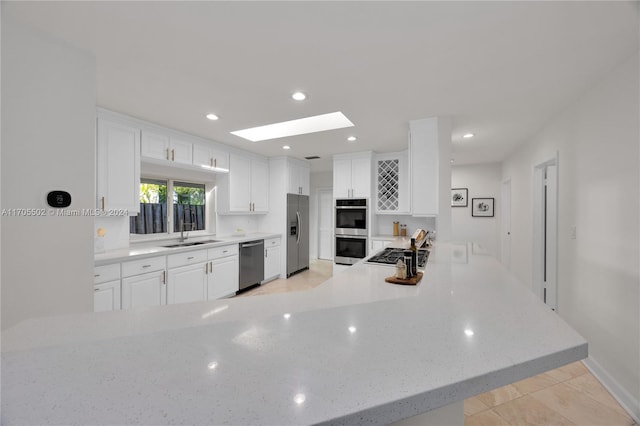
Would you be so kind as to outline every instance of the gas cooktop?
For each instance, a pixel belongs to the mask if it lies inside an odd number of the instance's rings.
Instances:
[[[404,254],[404,249],[398,248],[385,248],[384,250],[369,258],[366,262],[380,264],[395,265],[399,260],[403,258]],[[429,253],[429,250],[425,249],[419,249],[417,253],[418,265],[419,268],[424,268],[426,265]]]

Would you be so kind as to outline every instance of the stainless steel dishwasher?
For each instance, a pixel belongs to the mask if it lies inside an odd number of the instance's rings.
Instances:
[[[243,243],[240,244],[240,265],[239,290],[241,291],[255,284],[259,284],[264,278],[264,240],[256,240]]]

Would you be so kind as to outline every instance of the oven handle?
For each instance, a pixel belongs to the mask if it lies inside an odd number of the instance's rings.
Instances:
[[[335,206],[336,210],[349,209],[360,209],[365,210],[368,208],[365,206]]]
[[[360,236],[342,235],[336,235],[336,238],[340,238],[357,239],[366,239],[369,237],[365,236]]]

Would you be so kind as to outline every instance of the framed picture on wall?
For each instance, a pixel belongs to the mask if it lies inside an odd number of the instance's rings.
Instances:
[[[472,198],[472,217],[494,217],[494,198]]]
[[[468,207],[468,188],[451,188],[451,207]]]

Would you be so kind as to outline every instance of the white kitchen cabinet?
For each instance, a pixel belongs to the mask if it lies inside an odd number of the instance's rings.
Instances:
[[[207,299],[207,273],[209,268],[207,254],[207,250],[198,250],[174,254],[167,256],[167,304],[182,303],[199,301],[203,301]]]
[[[109,265],[97,266],[94,270],[94,312],[120,310],[121,308],[121,280],[120,282],[121,271],[119,263]]]
[[[267,213],[269,209],[269,166],[266,161],[233,154],[229,155],[229,173],[220,175],[218,180],[217,203],[217,210],[219,214],[238,213]]]
[[[280,238],[271,238],[269,239],[265,239],[264,244],[265,259],[264,260],[264,282],[274,279],[279,277],[280,273],[281,259],[281,255]]]
[[[139,211],[140,165],[140,130],[141,129],[98,117],[97,129],[97,208],[104,210],[127,210],[130,215],[136,215]]]
[[[145,306],[158,306],[166,304],[166,271],[163,270],[134,276],[123,278],[122,283],[122,309],[135,308]]]
[[[169,269],[168,271],[167,290],[167,304],[183,303],[207,300],[207,274],[209,266],[207,262],[203,262],[198,264]]]
[[[167,292],[166,287],[166,256],[155,256],[157,257],[148,258],[132,261],[122,263],[122,309],[136,308],[142,306],[154,306],[165,305]]]
[[[120,279],[116,280],[94,285],[94,312],[121,310],[121,284]]]
[[[239,290],[239,249],[237,244],[218,247],[209,250],[209,267],[207,281],[207,298],[210,300],[216,299],[233,294]]]
[[[364,152],[366,153],[334,155],[333,174],[333,184],[334,198],[371,198],[372,158],[372,152]]]
[[[193,144],[185,139],[165,133],[142,130],[141,152],[142,158],[167,161],[182,164],[192,165],[193,161]]]
[[[310,195],[310,171],[308,166],[297,164],[290,160],[287,162],[288,176],[288,193],[304,195]]]
[[[451,184],[450,164],[451,136],[451,122],[449,118],[435,117],[410,121],[409,145],[411,212],[415,216],[440,216],[439,233],[446,229],[444,219],[450,215],[450,207],[448,201]]]
[[[407,150],[402,152],[383,154],[377,154],[374,163],[374,168],[376,179],[376,184],[374,185],[376,214],[390,214],[409,213],[410,208],[409,203],[409,171]]]
[[[201,144],[193,144],[193,166],[201,166],[229,170],[229,153],[221,149]]]

